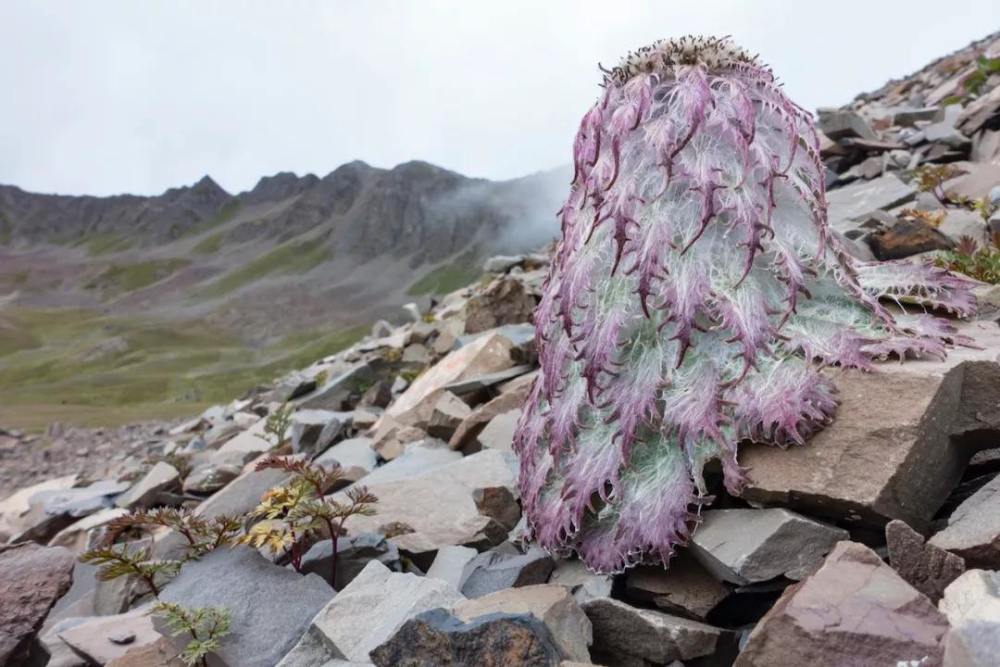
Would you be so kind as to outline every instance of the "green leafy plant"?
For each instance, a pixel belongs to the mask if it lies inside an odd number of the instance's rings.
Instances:
[[[351,487],[346,490],[347,503],[329,499],[324,496],[344,475],[339,465],[330,468],[287,457],[270,456],[257,463],[256,470],[277,469],[293,474],[293,480],[286,485],[273,488],[264,495],[259,506],[250,515],[265,521],[250,529],[241,541],[257,548],[266,547],[274,553],[284,553],[297,571],[301,570],[302,545],[307,536],[328,535],[332,545],[331,584],[336,583],[337,553],[338,538],[345,533],[344,524],[349,517],[356,515],[372,516],[376,513],[374,505],[379,500],[364,487]]]
[[[154,596],[158,597],[162,584],[177,575],[181,566],[181,561],[171,560],[156,560],[151,558],[151,548],[147,547],[132,548],[126,543],[110,545],[86,551],[78,558],[81,562],[98,566],[97,578],[101,581],[107,581],[126,576],[136,576],[144,581]]]
[[[286,403],[267,416],[265,423],[263,439],[272,444],[273,447],[279,447],[285,442],[288,431],[291,425],[291,417],[294,407]]]
[[[981,247],[973,238],[966,236],[962,237],[954,250],[941,254],[935,261],[937,266],[959,273],[967,275],[978,280],[992,284],[1000,284],[1000,241],[995,234],[991,244]]]
[[[915,186],[922,192],[928,192],[934,195],[942,205],[948,205],[954,203],[943,188],[944,182],[961,174],[960,170],[949,164],[928,164],[917,168],[914,173]]]
[[[230,614],[225,608],[209,607],[187,608],[177,604],[159,601],[150,612],[164,618],[172,635],[176,637],[185,634],[190,635],[191,639],[178,657],[189,667],[207,667],[207,656],[220,648],[222,638],[229,633],[231,622]]]

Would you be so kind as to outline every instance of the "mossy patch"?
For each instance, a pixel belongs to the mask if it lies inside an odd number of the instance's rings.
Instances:
[[[123,251],[128,249],[132,246],[132,242],[120,234],[105,232],[100,232],[88,235],[81,243],[90,256],[99,256]]]
[[[189,264],[188,260],[173,258],[169,259],[147,261],[124,265],[112,264],[93,280],[86,284],[87,288],[105,289],[117,293],[130,292],[147,287],[168,277],[179,269]]]
[[[192,252],[196,254],[203,255],[215,254],[221,247],[225,234],[221,231],[207,236],[200,241],[193,247]]]

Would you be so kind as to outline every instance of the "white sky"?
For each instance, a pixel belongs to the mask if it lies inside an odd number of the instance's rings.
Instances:
[[[598,93],[598,62],[613,65],[625,52],[660,38],[691,33],[728,34],[771,64],[793,99],[808,108],[839,104],[1000,28],[1000,3],[996,0],[750,0],[566,1],[476,0],[395,2],[371,0],[212,2],[208,0],[74,1],[2,0],[0,7],[0,181],[36,191],[77,194],[152,193],[195,181],[207,172],[231,193],[252,187],[260,176],[284,170],[325,174],[346,161],[359,158],[380,167],[418,158],[470,175],[505,179],[568,162],[575,125]]]

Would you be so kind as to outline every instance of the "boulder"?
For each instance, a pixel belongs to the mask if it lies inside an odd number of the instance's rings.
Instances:
[[[401,570],[400,556],[397,548],[381,535],[372,533],[365,533],[352,537],[342,537],[338,539],[336,582],[331,585],[337,590],[341,590],[347,585],[362,571],[369,561],[376,560],[395,572]],[[305,574],[314,573],[330,581],[332,566],[332,542],[328,539],[322,539],[309,548],[302,557],[301,572]]]
[[[208,518],[224,515],[241,515],[255,508],[259,503],[262,495],[273,487],[285,484],[292,477],[287,472],[276,469],[255,470],[251,464],[242,474],[200,504],[195,510],[195,514]]]
[[[375,516],[351,516],[344,527],[352,534],[363,532],[383,532],[378,529],[385,524],[403,524],[411,531],[389,538],[400,548],[415,554],[431,552],[445,546],[499,543],[508,533],[492,519],[481,514],[475,504],[474,493],[477,489],[502,486],[515,490],[514,462],[501,452],[484,451],[423,472],[402,478],[386,479],[386,475],[378,475],[391,464],[375,470],[365,481],[366,487],[379,498]]]
[[[917,192],[915,187],[904,182],[891,173],[868,181],[859,181],[846,186],[831,190],[827,194],[829,224],[838,231],[845,232],[852,228],[852,221],[862,219],[872,212],[889,209],[912,200]]]
[[[881,365],[876,373],[846,372],[835,375],[841,401],[835,420],[801,447],[782,449],[754,443],[741,448],[741,464],[751,471],[742,496],[753,503],[787,506],[810,514],[880,526],[897,517],[919,530],[924,529],[961,477],[964,468],[976,450],[985,447],[998,432],[1000,421],[1000,366],[992,362],[960,362],[963,355],[985,354],[996,342],[985,339],[982,352],[955,350],[950,362],[916,361],[907,364]],[[970,323],[969,330],[978,331],[978,323]]]
[[[300,410],[292,414],[290,433],[293,452],[315,455],[324,451],[351,425],[353,415],[349,412],[338,412],[327,410],[310,409],[312,410]]]
[[[493,418],[480,433],[477,439],[482,449],[493,449],[501,451],[513,451],[513,442],[514,434],[521,412],[519,408],[502,413]]]
[[[0,664],[16,664],[16,660],[24,657],[28,647],[52,607],[71,586],[75,559],[72,552],[62,547],[45,547],[29,543],[0,550]]]
[[[288,569],[272,564],[256,551],[245,546],[231,549],[217,549],[198,560],[187,563],[176,578],[163,589],[159,599],[189,607],[225,607],[231,618],[231,631],[216,654],[223,664],[245,667],[272,667],[293,647],[309,626],[310,621],[330,600],[335,591],[321,578],[311,574],[304,577]],[[182,649],[186,638],[172,638],[175,648]]]
[[[164,636],[154,628],[154,621],[150,614],[150,606],[147,605],[125,613],[108,616],[98,616],[81,619],[67,619],[75,622],[65,629],[58,631],[58,637],[72,648],[74,652],[85,657],[90,664],[105,665],[115,660],[123,658],[129,650],[158,643]]]
[[[946,587],[965,571],[965,562],[961,557],[926,542],[924,537],[901,520],[892,520],[886,527],[886,538],[890,564],[902,578],[935,603],[940,599]]]
[[[371,651],[394,635],[406,621],[425,611],[439,607],[449,608],[463,599],[455,589],[442,581],[409,574],[394,573],[377,561],[370,561],[356,578],[342,590],[314,616],[306,632],[295,647],[280,663],[280,667],[304,667],[322,664],[333,657],[362,662],[367,660]]]
[[[936,547],[950,551],[962,557],[969,568],[1000,569],[1000,474],[996,474],[992,480],[958,506],[949,518],[945,528],[931,537],[929,544]]]
[[[0,544],[31,527],[31,521],[37,517],[32,517],[30,499],[38,493],[44,491],[54,491],[72,488],[77,480],[76,474],[52,479],[19,490],[0,502]]]
[[[709,625],[651,610],[636,608],[611,598],[599,598],[585,603],[583,607],[593,627],[593,658],[603,664],[630,664],[642,660],[657,664],[664,664],[676,660],[685,661],[704,656],[712,655],[716,650],[722,631]]]
[[[183,492],[198,495],[211,494],[223,488],[230,482],[240,475],[243,466],[232,463],[210,462],[195,466],[185,478],[183,484]]]
[[[525,288],[524,284],[515,278],[501,277],[493,281],[484,289],[477,292],[465,305],[465,333],[469,334],[483,332],[503,325],[530,322],[537,301]]]
[[[580,604],[597,598],[610,597],[614,579],[608,574],[598,574],[591,571],[579,560],[558,560],[549,580],[550,584],[559,585],[567,589]]]
[[[475,549],[461,546],[445,546],[438,550],[433,562],[426,573],[426,577],[438,579],[446,582],[458,590],[463,582],[463,576],[466,565],[476,557],[478,553]]]
[[[462,455],[447,448],[442,441],[430,438],[424,438],[420,440],[412,442],[401,455],[376,468],[366,476],[365,485],[382,484],[395,480],[402,480],[414,478],[460,460]]]
[[[690,545],[690,552],[708,571],[721,580],[741,585],[766,581],[783,576],[797,581],[813,571],[838,541],[849,538],[847,531],[816,521],[784,509],[768,509],[733,509],[711,510],[702,513],[703,520],[693,534]]]
[[[419,427],[406,424],[392,416],[383,415],[379,420],[372,436],[372,449],[383,459],[391,461],[401,456],[409,444],[422,440],[427,437],[427,433]]]
[[[180,485],[180,476],[177,470],[167,462],[159,461],[146,474],[127,491],[115,499],[115,506],[131,510],[151,507],[162,503],[158,502],[162,493],[177,489]]]
[[[339,465],[345,482],[350,483],[357,481],[374,470],[377,464],[377,457],[372,447],[372,438],[357,437],[341,441],[327,450],[312,462],[327,467]]]
[[[842,667],[846,665],[940,665],[943,653],[943,640],[948,628],[946,619],[925,596],[913,588],[866,546],[851,542],[841,542],[834,548],[818,571],[798,584],[790,586],[752,632],[734,667]]]
[[[452,610],[453,615],[465,623],[480,617],[494,613],[530,614],[544,623],[565,657],[576,661],[590,662],[589,646],[592,642],[592,630],[590,621],[577,602],[566,588],[558,585],[534,585],[503,590],[472,600],[462,601],[456,604]]]
[[[467,563],[463,571],[460,590],[467,598],[478,598],[505,589],[546,583],[554,568],[554,561],[548,553],[536,546],[531,547],[526,553],[522,553],[508,543],[480,554]]]
[[[122,508],[115,507],[102,510],[73,523],[56,534],[49,542],[49,546],[60,546],[65,547],[75,552],[81,552],[87,549],[91,530],[98,528],[117,518],[125,515],[129,512]]]
[[[488,667],[515,665],[526,667],[558,667],[561,661],[560,652],[544,623],[532,615],[500,613],[487,615],[464,623],[443,609],[434,609],[406,622],[394,636],[371,652],[371,658],[377,667],[394,667],[401,665],[416,667],[439,667],[445,665],[474,665]]]
[[[426,423],[426,432],[433,437],[448,440],[463,420],[469,416],[471,409],[467,404],[452,393],[443,390],[434,405],[429,419]]]
[[[704,619],[712,609],[729,595],[729,590],[704,569],[686,550],[674,555],[666,569],[661,566],[639,566],[628,571],[625,581],[626,592],[630,599],[651,603],[665,612],[699,620]]]
[[[479,444],[478,449],[482,448],[480,443],[477,443],[476,438],[489,422],[500,415],[513,411],[520,410],[531,389],[531,381],[523,381],[519,378],[512,383],[508,390],[484,404],[474,409],[470,414],[458,427],[449,441],[449,446],[454,449],[465,450],[474,444]]]
[[[875,257],[882,261],[902,259],[917,254],[937,250],[951,250],[955,245],[951,238],[921,219],[901,219],[891,227],[868,234],[867,241]]]
[[[127,652],[107,663],[106,667],[186,667],[184,662],[178,656],[176,651],[167,638],[162,638],[152,643],[140,646],[129,646]]]
[[[853,111],[823,108],[818,111],[818,127],[829,138],[835,140],[852,137],[874,140],[878,138],[876,134],[864,119],[857,113]]]
[[[1000,573],[980,570],[971,570],[958,577],[945,591],[938,608],[946,617],[951,627],[945,643],[944,661],[945,667],[989,667],[995,664],[1000,652]]]
[[[241,457],[244,463],[252,460],[261,454],[270,450],[273,446],[265,432],[267,418],[261,418],[254,425],[227,441],[217,450],[218,456],[217,461],[232,462],[235,456]]]
[[[386,409],[386,414],[390,416],[398,416],[416,408],[433,393],[451,383],[483,374],[503,370],[512,366],[511,352],[512,342],[505,337],[496,333],[487,334],[449,354],[417,378],[395,402]]]

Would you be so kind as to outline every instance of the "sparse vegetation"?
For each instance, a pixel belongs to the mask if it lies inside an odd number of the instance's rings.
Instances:
[[[207,236],[200,241],[193,247],[192,252],[196,254],[207,255],[216,253],[221,247],[225,234],[220,231]]]
[[[89,256],[99,256],[123,251],[129,249],[133,243],[130,240],[118,233],[102,232],[88,235],[83,244]]]
[[[418,296],[432,294],[445,294],[470,284],[480,277],[481,271],[465,261],[460,260],[453,263],[437,267],[426,274],[410,286],[406,293],[412,296]]]
[[[1000,238],[994,234],[989,245],[980,246],[978,242],[968,236],[962,237],[955,250],[942,253],[935,261],[936,265],[953,271],[967,275],[975,279],[992,284],[1000,284]]]
[[[291,416],[293,411],[293,407],[286,403],[268,416],[265,422],[263,439],[271,444],[274,448],[279,447],[285,442],[288,431],[291,425]]]
[[[189,264],[188,260],[174,258],[120,265],[112,264],[96,278],[85,286],[89,288],[104,288],[116,293],[130,292],[147,287],[171,275],[179,269]]]
[[[155,604],[151,613],[164,618],[170,631],[173,636],[190,635],[191,639],[178,657],[189,667],[199,666],[207,667],[207,656],[221,648],[221,639],[229,633],[231,619],[227,609],[213,607],[185,608],[179,605],[160,601]]]
[[[235,270],[226,274],[199,292],[201,298],[216,298],[227,294],[269,275],[288,273],[305,273],[330,258],[330,251],[321,240],[314,239],[289,241],[273,249]]]

